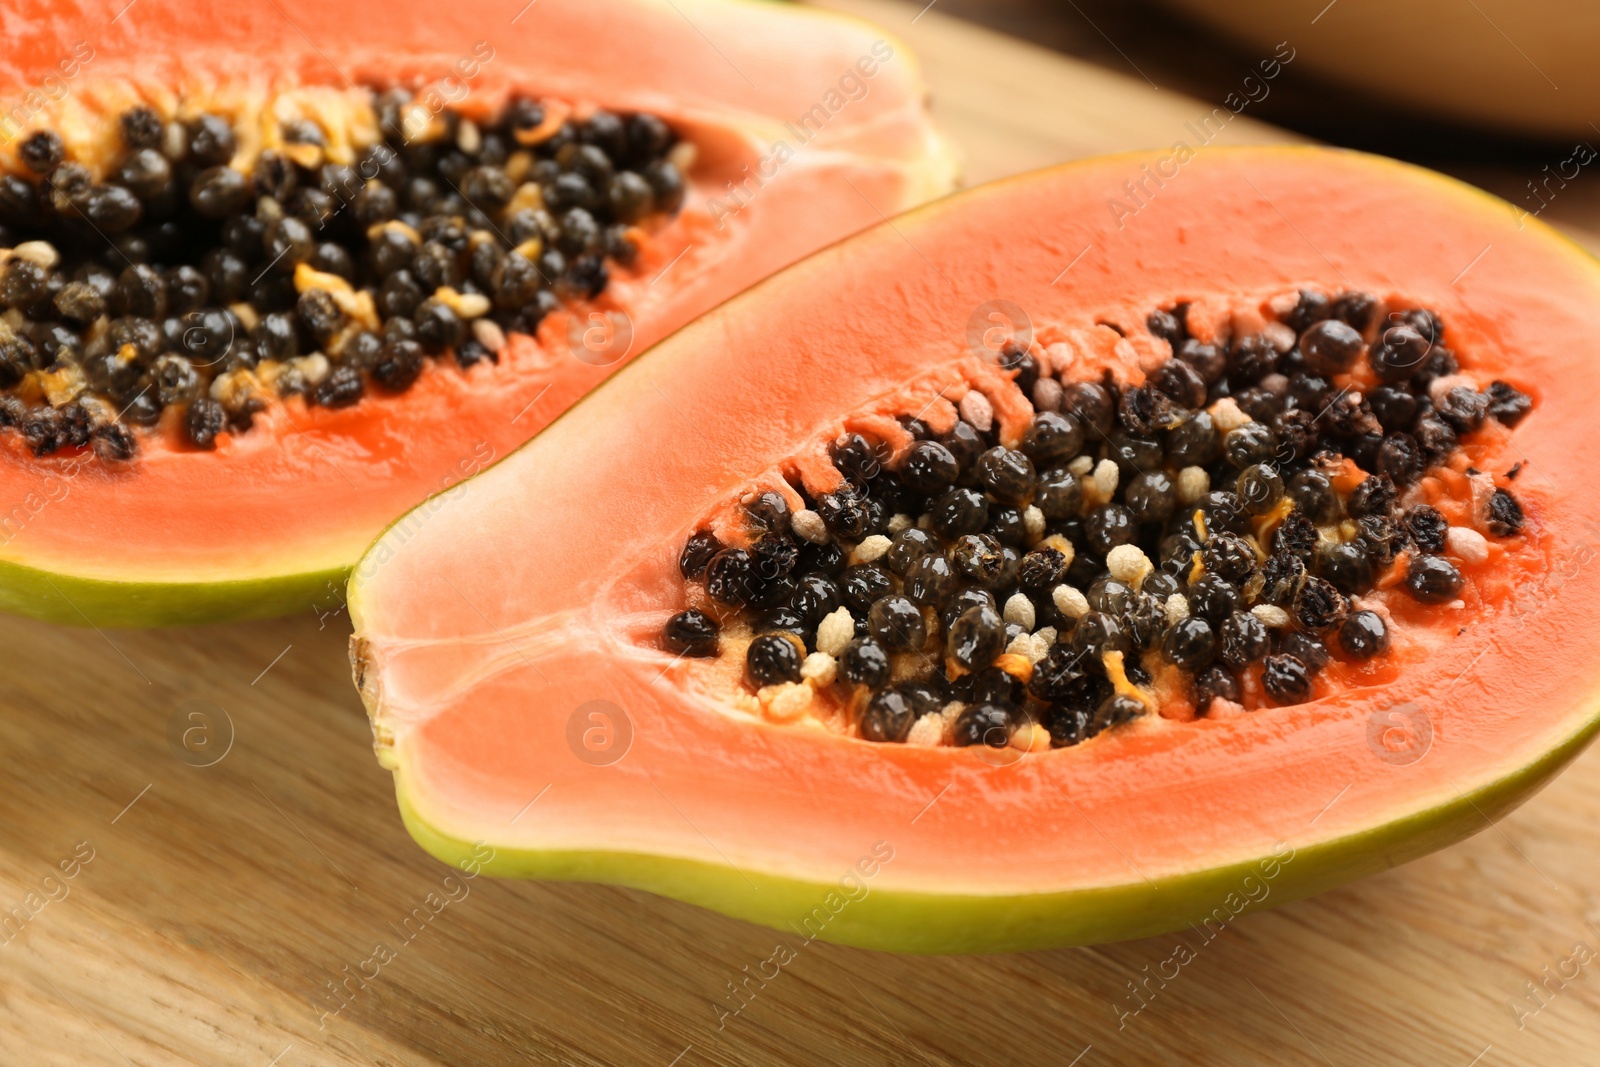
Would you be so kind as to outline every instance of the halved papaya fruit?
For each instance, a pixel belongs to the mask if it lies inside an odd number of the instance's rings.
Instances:
[[[1600,267],[1577,247],[1474,188],[1378,157],[1323,149],[1273,148],[1139,154],[1084,161],[967,191],[845,241],[775,276],[670,337],[518,451],[397,523],[358,563],[351,584],[353,670],[409,831],[430,852],[504,875],[601,881],[645,888],[809,937],[910,952],[987,951],[1131,938],[1194,924],[1209,936],[1236,916],[1390,867],[1468,836],[1531,795],[1591,739],[1600,720],[1600,593],[1585,486],[1600,455],[1600,374],[1585,347],[1600,325]]]
[[[341,607],[344,575],[363,548],[396,516],[510,451],[633,355],[748,284],[818,247],[949,189],[952,161],[926,118],[923,87],[910,53],[866,24],[812,10],[730,0],[546,2],[494,11],[405,1],[375,13],[361,4],[292,1],[252,7],[105,0],[68,9],[33,1],[11,11],[0,88],[0,608],[75,623],[153,625]]]

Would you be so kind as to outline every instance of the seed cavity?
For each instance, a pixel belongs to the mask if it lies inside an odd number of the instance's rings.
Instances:
[[[1499,378],[1481,388],[1435,311],[1386,305],[1368,294],[1304,292],[1276,303],[1269,327],[1235,337],[1190,337],[1185,304],[1152,312],[1146,341],[1172,350],[1139,381],[1079,380],[1074,359],[1051,357],[1051,346],[1003,350],[992,363],[967,355],[906,386],[902,406],[841,415],[850,429],[804,446],[813,456],[790,463],[786,492],[748,490],[715,528],[738,537],[727,546],[708,527],[689,536],[679,559],[690,607],[667,620],[661,646],[671,654],[744,658],[745,702],[774,722],[804,721],[872,743],[1018,749],[1073,746],[1141,723],[1262,713],[1389,677],[1427,646],[1410,634],[1471,603],[1476,581],[1538,534],[1538,513],[1511,491],[1513,473],[1497,478],[1470,465],[1472,449],[1492,447],[1535,408],[1531,397]],[[721,642],[719,622],[751,637]]]
[[[212,449],[220,436],[245,433],[267,407],[298,394],[311,406],[342,408],[407,392],[430,366],[496,364],[511,333],[532,334],[550,311],[598,296],[683,202],[689,146],[656,116],[593,111],[580,119],[561,101],[518,98],[483,122],[426,107],[404,90],[349,90],[332,103],[301,89],[225,116],[178,102],[176,115],[140,104],[87,130],[72,122],[70,146],[56,130],[37,129],[20,142],[15,170],[0,176],[0,428],[14,428],[36,455],[91,448],[105,461],[128,461],[159,432],[170,446]]]

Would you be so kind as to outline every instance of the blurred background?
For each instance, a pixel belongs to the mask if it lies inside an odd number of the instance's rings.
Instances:
[[[1589,0],[962,0],[823,0],[825,5],[870,17],[901,37],[923,61],[940,123],[964,151],[969,184],[1082,155],[1189,141],[1184,129],[1235,95],[1246,104],[1217,143],[1311,140],[1389,155],[1443,171],[1486,188],[1600,252],[1600,180],[1589,174],[1600,138],[1599,5]],[[1260,64],[1280,51],[1294,58],[1262,80]]]

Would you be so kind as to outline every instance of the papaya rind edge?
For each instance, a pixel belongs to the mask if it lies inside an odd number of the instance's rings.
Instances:
[[[1292,859],[1279,865],[1268,894],[1255,903],[1245,899],[1242,882],[1276,857],[1270,853],[1193,872],[1115,886],[1008,895],[948,894],[869,887],[866,895],[809,927],[800,925],[839,885],[831,881],[812,881],[673,856],[607,851],[538,851],[495,847],[481,871],[492,876],[611,884],[653,892],[793,934],[859,947],[913,954],[978,953],[1042,949],[1149,937],[1201,923],[1232,894],[1246,901],[1239,914],[1271,908],[1395,867],[1465,839],[1522,804],[1575,759],[1600,729],[1600,695],[1590,696],[1579,728],[1532,763],[1429,808],[1411,812],[1351,835],[1299,846],[1291,838]],[[429,854],[451,865],[469,864],[477,854],[476,845],[434,827],[411,803],[403,755],[395,772],[397,799],[407,831]]]
[[[220,621],[264,618],[305,613],[320,605],[342,607],[345,583],[351,568],[343,566],[286,574],[212,581],[155,580],[123,581],[55,572],[0,558],[0,611],[68,625],[120,628],[147,628],[194,625]]]

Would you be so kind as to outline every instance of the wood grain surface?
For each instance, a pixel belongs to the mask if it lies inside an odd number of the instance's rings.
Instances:
[[[775,933],[641,893],[605,887],[474,880],[446,895],[444,868],[405,836],[347,671],[347,620],[337,614],[167,632],[102,632],[0,618],[0,920],[0,1065],[295,1067],[314,1065],[711,1064],[1327,1064],[1552,1065],[1600,1063],[1600,977],[1581,964],[1600,943],[1598,752],[1592,752],[1525,808],[1460,846],[1322,897],[1239,919],[1174,972],[1177,935],[1109,946],[993,957],[905,958],[814,943],[722,1028],[715,1007],[775,947]],[[1169,143],[1211,106],[891,0],[834,0],[881,22],[922,55],[943,125],[963,150],[975,181],[1095,152]],[[1287,136],[1244,117],[1229,126],[1228,139],[1263,141]],[[1561,218],[1589,240],[1582,204],[1574,195]],[[182,760],[200,739],[214,745],[209,767]]]

